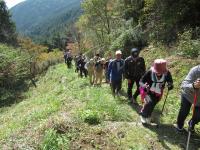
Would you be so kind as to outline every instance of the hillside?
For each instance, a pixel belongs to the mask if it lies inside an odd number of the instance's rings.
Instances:
[[[20,34],[29,36],[33,38],[34,39],[41,40],[37,38],[48,38],[56,33],[56,34],[61,33],[65,34],[68,29],[67,30],[67,25],[72,24],[81,13],[80,4],[80,0],[69,0],[71,1],[62,0],[56,1],[58,0],[28,0],[26,1],[21,3],[17,5],[10,10],[11,12],[13,21],[16,23],[17,29],[17,30]]]
[[[67,70],[65,65],[61,64],[51,67],[46,74],[38,79],[37,88],[32,88],[27,92],[23,94],[23,101],[7,108],[0,108],[1,115],[0,119],[1,123],[0,130],[0,149],[41,149],[45,150],[50,149],[58,150],[63,149],[160,149],[170,149],[177,150],[185,147],[187,134],[179,134],[172,126],[176,119],[179,106],[179,85],[191,67],[200,63],[196,60],[193,60],[171,55],[155,48],[146,48],[142,54],[149,66],[154,58],[159,57],[166,57],[169,62],[169,67],[173,75],[175,83],[175,89],[170,93],[166,105],[163,117],[159,115],[163,102],[160,102],[153,115],[153,120],[161,125],[157,127],[152,126],[148,128],[143,127],[140,123],[138,113],[138,108],[128,103],[126,96],[121,96],[117,98],[113,99],[109,86],[103,83],[102,87],[94,87],[89,85],[88,79],[77,78],[77,74],[73,70]],[[199,137],[192,136],[190,149],[199,149]],[[125,82],[122,90],[126,90]],[[188,62],[186,65],[184,62]]]

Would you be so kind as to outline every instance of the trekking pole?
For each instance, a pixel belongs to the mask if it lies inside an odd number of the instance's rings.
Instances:
[[[167,90],[167,92],[164,102],[161,112],[161,115],[163,115],[164,108],[166,103],[167,97],[168,99],[169,90]]]
[[[194,101],[192,115],[192,119],[193,117],[195,112],[195,108],[197,101],[197,91],[199,90],[196,90],[194,96]],[[188,134],[187,143],[186,150],[189,150],[189,146],[191,134],[190,125],[189,123],[189,128],[188,132],[189,130]]]

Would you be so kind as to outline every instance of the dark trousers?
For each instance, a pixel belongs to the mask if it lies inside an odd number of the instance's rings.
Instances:
[[[114,81],[111,81],[111,88],[114,95],[117,91],[117,93],[121,90],[122,86],[122,80],[118,80]]]
[[[141,115],[146,118],[151,117],[151,115],[156,105],[159,101],[159,99],[152,96],[148,95],[150,99],[145,103],[142,110],[141,111]]]
[[[67,59],[67,64],[68,68],[71,68],[72,64],[72,60],[71,59]]]
[[[137,80],[131,80],[131,83],[128,83],[128,92],[127,90],[128,98],[131,99],[133,97],[135,100],[140,93],[139,88],[140,87],[139,84],[140,79]],[[132,91],[134,83],[135,81],[137,88],[134,94],[135,95],[132,95]]]
[[[85,68],[81,68],[79,69],[80,71],[80,75],[82,79],[83,75],[83,73],[86,78],[87,76],[87,70]]]
[[[192,105],[184,96],[181,96],[181,105],[178,116],[177,120],[177,124],[179,128],[183,128],[184,124],[184,122],[190,111],[190,109]],[[193,130],[196,123],[197,124],[199,121],[200,123],[200,106],[196,107],[195,108],[194,113],[190,121],[189,120],[190,126]]]

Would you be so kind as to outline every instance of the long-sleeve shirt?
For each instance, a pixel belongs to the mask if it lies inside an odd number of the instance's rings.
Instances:
[[[141,57],[133,58],[132,56],[128,56],[130,57],[126,58],[125,63],[125,77],[128,79],[139,80],[144,74],[146,70],[145,62],[143,58]]]
[[[122,80],[123,75],[124,71],[124,60],[122,59],[119,60],[115,59],[109,63],[108,68],[108,79],[110,79],[112,81],[117,81]]]
[[[199,78],[200,78],[200,65],[199,65],[197,66],[196,66],[191,69],[186,77],[182,83],[181,87],[182,91],[183,92],[181,92],[184,97],[191,103],[195,102],[194,101],[194,97],[196,91],[197,97],[197,101],[196,106],[200,106],[200,89],[196,89],[193,87],[193,83]]]
[[[140,86],[144,88],[145,88],[147,84],[148,85],[150,89],[150,91],[148,93],[151,97],[156,99],[159,100],[161,98],[163,89],[164,89],[166,82],[172,87],[173,87],[173,80],[170,72],[168,71],[167,73],[163,74],[161,79],[160,80],[156,80],[155,74],[151,69],[147,71],[141,79],[140,82]],[[160,89],[155,89],[158,88]]]

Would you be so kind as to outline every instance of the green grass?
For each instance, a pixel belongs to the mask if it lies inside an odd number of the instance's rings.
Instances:
[[[37,83],[37,88],[30,88],[28,92],[24,93],[23,97],[25,97],[21,102],[6,108],[0,108],[1,115],[0,116],[0,149],[11,149],[16,147],[19,149],[80,149],[181,149],[185,144],[187,135],[176,133],[172,125],[176,120],[180,102],[179,97],[179,84],[192,66],[199,62],[192,60],[187,60],[191,63],[185,63],[186,59],[177,60],[177,57],[167,57],[170,61],[170,69],[174,77],[175,85],[175,89],[170,92],[166,105],[164,116],[159,115],[163,102],[161,101],[156,108],[152,118],[162,124],[159,128],[154,127],[146,128],[139,124],[139,117],[135,107],[132,107],[125,96],[113,98],[109,85],[104,84],[100,87],[90,86],[88,79],[84,79],[79,78],[73,69],[68,70],[64,64],[57,65],[50,68],[45,75],[40,77]],[[191,148],[196,149],[200,146],[198,141],[192,141]],[[152,62],[154,57],[147,57],[149,52],[145,52],[144,54],[148,62]],[[159,51],[151,51],[151,55],[159,56]],[[123,91],[126,91],[126,81],[123,84]]]

